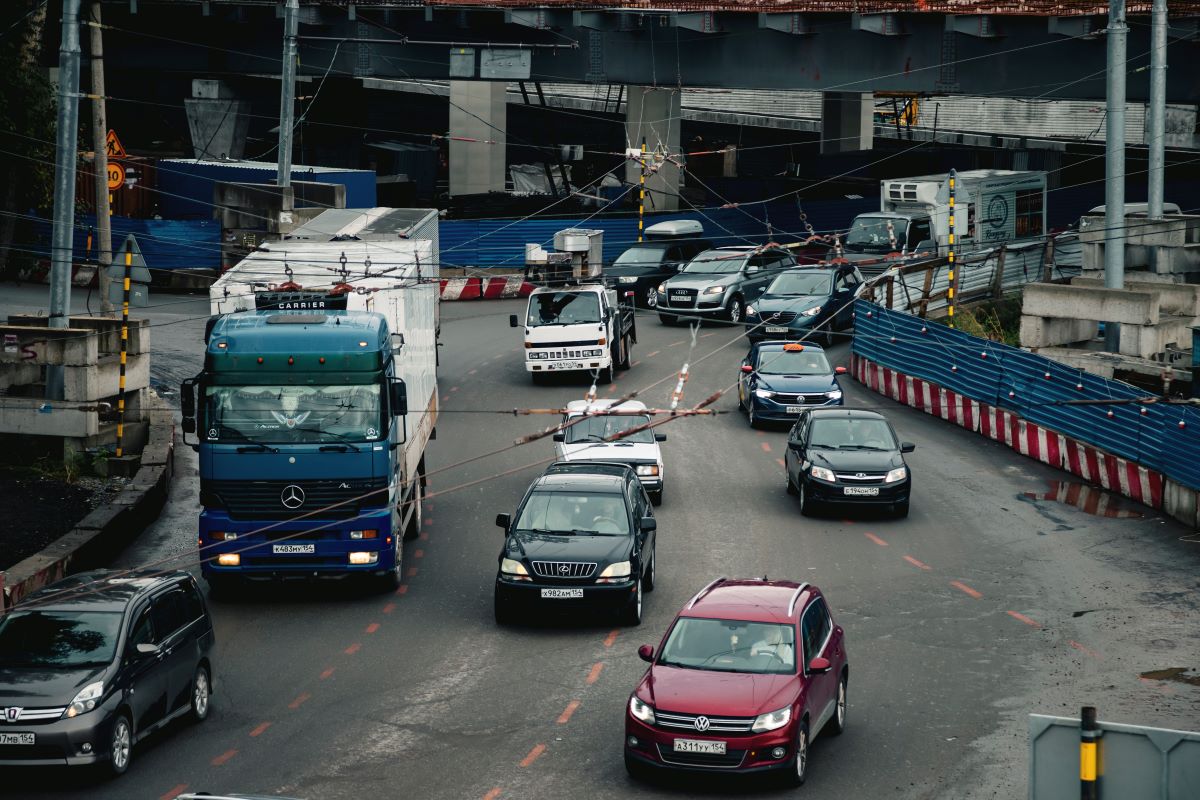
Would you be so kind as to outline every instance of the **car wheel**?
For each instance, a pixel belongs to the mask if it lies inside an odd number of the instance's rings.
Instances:
[[[731,301],[726,317],[731,325],[740,325],[743,321],[745,317],[745,304],[741,297],[735,296]]]
[[[846,724],[847,702],[847,675],[843,671],[838,684],[834,717],[828,722],[828,730],[830,735],[837,736],[844,732]]]
[[[677,317],[659,312],[658,316],[660,323],[666,326],[674,326],[677,321]]]
[[[643,582],[640,580],[634,583],[635,589],[634,596],[629,602],[623,613],[623,622],[629,626],[639,626],[642,620],[643,602]]]
[[[514,624],[514,615],[509,605],[501,600],[498,590],[494,596],[494,612],[495,622],[499,625],[506,626]]]
[[[798,492],[800,509],[802,516],[812,516],[815,510],[815,502],[811,499],[802,479],[798,485]]]
[[[752,400],[747,407],[747,416],[748,422],[751,428],[759,428],[759,421],[755,413],[753,402]]]
[[[403,564],[402,557],[402,545],[398,540],[395,547],[392,567],[387,572],[383,574],[381,582],[382,589],[388,591],[394,591],[401,585],[402,581]]]
[[[665,483],[664,486],[656,491],[648,492],[651,503],[655,506],[659,506],[662,504],[665,490]]]
[[[646,293],[645,302],[646,309],[655,310],[657,307],[657,292],[652,288]]]
[[[131,724],[128,718],[124,713],[120,713],[114,721],[110,741],[110,755],[109,766],[112,774],[118,776],[124,774],[128,769],[132,757],[133,741]]]
[[[547,382],[548,374],[541,372],[531,372],[532,383],[535,385],[545,385]]]
[[[624,755],[624,762],[627,773],[633,778],[637,780],[647,780],[649,777],[649,769],[626,751]]]
[[[909,501],[905,501],[901,503],[897,503],[893,505],[893,514],[896,518],[901,519],[908,517],[909,512]]]
[[[808,735],[808,724],[806,720],[802,720],[798,725],[795,748],[795,753],[792,763],[792,769],[788,771],[788,784],[797,787],[803,785],[807,777],[809,736]]]
[[[642,578],[642,585],[645,592],[651,592],[655,589],[656,571],[656,551],[651,551],[650,561],[649,565]]]
[[[617,367],[622,370],[628,370],[631,366],[630,339],[628,336],[622,337],[620,344],[621,357]]]
[[[795,484],[792,480],[790,472],[785,465],[785,476],[787,493],[794,496],[798,494],[798,491]]]
[[[204,665],[199,665],[194,675],[191,702],[191,712],[194,719],[198,722],[204,721],[209,714],[211,693],[211,687],[209,669]]]
[[[744,390],[742,385],[739,381],[738,392],[738,407],[739,411],[745,412],[747,408],[743,395]]]
[[[614,372],[613,364],[610,361],[610,366],[600,369],[596,378],[596,382],[601,385],[607,385],[612,383]]]
[[[208,585],[210,598],[220,601],[226,601],[234,598],[240,585],[240,580],[237,576],[223,575],[209,575],[204,578]]]

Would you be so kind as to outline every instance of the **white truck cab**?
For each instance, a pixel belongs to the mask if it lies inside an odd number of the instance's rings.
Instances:
[[[662,503],[664,487],[664,466],[659,443],[666,440],[666,434],[658,433],[651,429],[636,432],[612,441],[605,441],[624,431],[641,426],[651,421],[646,405],[639,401],[628,401],[618,404],[612,399],[600,399],[591,401],[581,400],[569,402],[563,420],[564,424],[574,422],[562,432],[554,435],[555,450],[558,461],[599,461],[625,463],[633,467],[654,505]],[[616,411],[623,413],[598,413]]]

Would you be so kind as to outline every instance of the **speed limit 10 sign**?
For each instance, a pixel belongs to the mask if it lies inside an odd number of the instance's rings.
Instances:
[[[107,187],[110,191],[114,191],[120,188],[124,185],[126,176],[125,169],[122,164],[110,162],[107,165]]]

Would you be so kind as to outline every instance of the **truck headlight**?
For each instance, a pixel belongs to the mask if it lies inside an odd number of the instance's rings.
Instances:
[[[77,694],[66,710],[65,714],[69,719],[94,709],[104,692],[103,681],[97,681],[86,686]]]
[[[644,723],[651,725],[655,724],[656,719],[653,707],[648,704],[643,702],[635,696],[631,696],[629,707],[630,714],[636,719]]]
[[[374,551],[369,552],[350,552],[348,555],[348,562],[352,565],[369,565],[378,562],[379,553]]]
[[[822,310],[822,306],[817,306],[801,312],[801,315],[807,317],[813,317],[819,314]]]
[[[638,276],[619,276],[617,281],[621,284],[633,284],[638,280]]]
[[[907,476],[907,468],[903,466],[888,472],[884,479],[884,483],[887,484],[898,482],[904,480]]]
[[[648,464],[644,465],[638,465],[636,468],[636,474],[643,477],[652,476],[657,476],[659,473],[659,466],[656,464]]]
[[[726,290],[725,286],[717,285],[719,286],[712,286],[705,289],[704,288],[703,295],[716,295],[723,294]]]
[[[501,574],[507,579],[519,581],[531,581],[531,578],[525,566],[519,561],[507,558],[502,558],[500,566]]]
[[[774,397],[774,392],[770,390],[758,388],[753,391],[757,397],[764,399],[770,399]]]
[[[600,574],[597,579],[596,583],[612,583],[623,582],[629,579],[631,571],[631,561],[624,561],[614,563],[605,568]]]
[[[541,360],[547,358],[547,353],[543,352],[535,351],[530,350],[527,355],[530,360]]]
[[[751,729],[753,733],[761,733],[776,730],[785,726],[789,723],[791,716],[791,708],[787,707],[775,711],[760,715],[755,720]]]
[[[835,477],[833,472],[826,468],[815,465],[811,467],[810,473],[812,477],[829,482],[835,482]]]

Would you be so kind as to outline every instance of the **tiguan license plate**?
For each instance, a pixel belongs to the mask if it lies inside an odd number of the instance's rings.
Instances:
[[[723,741],[693,740],[686,739],[675,739],[673,746],[674,752],[722,755],[726,754],[727,743]]]

